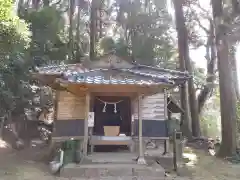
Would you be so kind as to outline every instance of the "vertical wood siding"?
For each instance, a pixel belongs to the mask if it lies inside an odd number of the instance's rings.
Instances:
[[[83,120],[85,119],[85,96],[79,97],[72,94],[66,91],[60,91],[59,94],[58,106],[57,115],[57,120],[72,120],[76,119]]]
[[[165,120],[165,108],[166,104],[165,100],[164,93],[161,93],[150,96],[147,96],[143,98],[142,112],[143,120]],[[137,101],[138,100],[134,101],[134,119],[138,119],[138,108]]]
[[[143,137],[167,137],[167,130],[166,109],[167,103],[166,98],[164,93],[161,93],[150,96],[144,97],[143,102],[142,108],[143,122],[143,128],[142,133]],[[137,100],[133,102],[134,110],[133,115],[134,113],[134,117],[133,134],[138,137],[138,125],[139,127],[138,120],[138,104]]]

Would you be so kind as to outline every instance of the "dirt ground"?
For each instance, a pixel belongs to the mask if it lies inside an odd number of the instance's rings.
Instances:
[[[65,180],[68,178],[55,177],[48,173],[47,166],[42,163],[38,162],[39,154],[43,151],[33,147],[33,148],[16,152],[8,148],[3,148],[0,144],[0,180]],[[199,150],[197,151],[190,151],[183,155],[191,160],[186,163],[184,167],[179,169],[179,175],[183,177],[175,177],[177,176],[170,173],[168,179],[180,179],[184,180],[188,179],[195,180],[240,180],[240,165],[235,165],[225,161],[210,156]],[[84,179],[78,178],[74,180],[82,180]]]
[[[192,178],[189,179],[198,180],[202,179],[209,180],[235,180],[240,179],[240,164],[233,164],[229,162],[209,155],[205,152],[201,150],[194,150],[190,149],[183,155],[186,157],[191,160],[189,162],[185,163],[185,167],[180,170],[179,175],[183,174],[184,175],[189,174],[187,175]]]

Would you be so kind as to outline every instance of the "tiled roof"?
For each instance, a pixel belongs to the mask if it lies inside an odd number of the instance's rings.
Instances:
[[[45,67],[37,68],[38,74],[47,75],[62,75],[64,80],[73,83],[77,83],[100,84],[137,84],[141,85],[168,84],[175,84],[175,81],[186,81],[189,77],[188,73],[178,71],[152,67],[141,65],[136,65],[132,68],[126,68],[104,69],[94,69],[90,70],[84,67],[80,64],[70,64],[68,65],[54,65]],[[125,73],[134,75],[136,76],[128,76],[113,78],[108,72],[113,70],[123,74]]]
[[[151,69],[149,70],[160,72],[158,71],[169,73],[181,75],[187,75],[188,77],[189,73],[186,71],[184,72],[182,71],[167,69],[162,68],[158,67],[148,66],[139,64],[135,64],[135,67],[142,70],[145,69],[149,69],[147,70]]]
[[[132,73],[138,75],[149,77],[156,78],[166,78],[171,80],[180,79],[186,79],[186,76],[181,76],[167,72],[158,72],[146,70],[142,70],[133,68],[134,69],[123,69],[121,70],[127,72]]]
[[[83,73],[73,72],[65,72],[64,75],[63,79],[71,83],[78,83],[97,84],[130,84],[147,85],[151,85],[170,84],[174,84],[174,81],[172,81],[168,79],[165,77],[154,79],[150,77],[138,78],[132,78],[127,76],[115,77],[107,75],[108,69],[97,69],[99,70],[94,70],[87,72]],[[115,70],[120,72],[123,70],[121,69],[119,70]]]
[[[61,65],[52,65],[41,67],[40,67],[36,69],[39,74],[54,75],[61,75],[62,73],[74,71],[81,72],[89,71],[87,69],[80,64],[63,64]]]
[[[149,80],[138,80],[126,78],[122,80],[117,79],[115,78],[111,78],[107,79],[101,76],[94,76],[96,77],[87,76],[86,78],[82,79],[78,78],[74,79],[73,78],[67,79],[68,82],[73,83],[78,83],[95,84],[127,84],[132,85],[130,84],[147,85],[159,85],[168,82],[156,82]]]

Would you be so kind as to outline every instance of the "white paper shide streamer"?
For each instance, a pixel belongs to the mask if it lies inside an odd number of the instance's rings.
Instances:
[[[107,105],[114,105],[114,113],[117,113],[117,104],[123,101],[124,100],[122,100],[115,102],[110,102],[104,101],[98,98],[96,98],[104,104],[103,111],[101,112],[106,112],[106,109]]]

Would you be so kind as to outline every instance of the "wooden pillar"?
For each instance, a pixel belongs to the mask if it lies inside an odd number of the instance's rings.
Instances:
[[[166,89],[164,89],[164,119],[166,123],[166,137],[170,136],[169,135],[169,120],[170,122],[169,115],[170,115],[168,109],[168,100],[167,102],[168,95]],[[164,142],[164,153],[162,154],[167,154],[169,151],[169,139],[165,139]]]
[[[89,129],[90,133],[89,131],[90,141],[91,141],[93,134],[93,127],[92,127]],[[94,151],[94,144],[93,146],[91,142],[90,147],[90,153],[92,154]]]
[[[91,93],[87,92],[85,98],[86,96],[85,105],[85,114],[84,129],[84,136],[83,151],[83,155],[85,156],[87,155],[88,145],[88,115],[90,107],[90,94]]]
[[[3,136],[3,132],[4,126],[5,117],[3,116],[1,117],[0,118],[0,138],[4,137]]]
[[[139,130],[138,128],[139,144],[139,149],[138,164],[146,164],[145,157],[144,159],[143,145],[143,141],[142,132],[143,128],[142,123],[142,98],[143,98],[141,94],[139,95],[138,96],[138,122],[139,128],[138,126]]]

